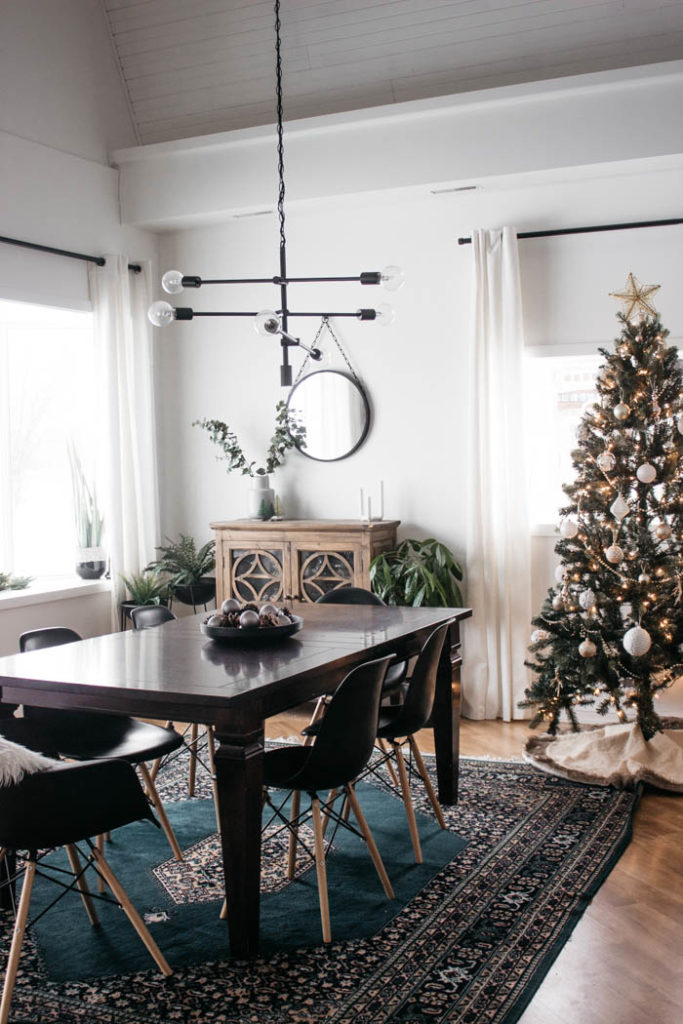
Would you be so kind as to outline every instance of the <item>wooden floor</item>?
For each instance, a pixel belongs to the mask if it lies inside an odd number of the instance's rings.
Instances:
[[[647,789],[636,813],[633,839],[581,919],[522,1018],[519,1024],[681,1024],[683,1017],[683,797]],[[518,757],[529,730],[525,723],[480,722],[463,721],[461,732],[461,754],[474,757]],[[269,720],[267,733],[270,738],[296,736],[307,716],[290,712]],[[426,732],[420,735],[420,747],[426,752],[433,752],[432,735]]]

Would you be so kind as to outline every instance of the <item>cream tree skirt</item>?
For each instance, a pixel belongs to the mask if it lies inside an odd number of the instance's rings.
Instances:
[[[683,719],[665,719],[663,723],[665,730],[646,742],[639,727],[634,723],[589,728],[577,733],[565,733],[554,737],[549,735],[531,737],[525,744],[524,757],[538,768],[574,781],[619,788],[632,788],[639,782],[646,782],[661,788],[683,793]]]

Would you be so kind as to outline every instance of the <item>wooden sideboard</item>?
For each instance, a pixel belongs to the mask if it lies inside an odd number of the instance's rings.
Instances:
[[[355,586],[370,589],[369,568],[371,560],[380,553],[395,548],[398,521],[289,520],[271,521],[238,520],[229,522],[211,522],[216,541],[217,608],[227,596],[258,603],[264,601],[299,600],[313,604],[325,592],[345,586]]]

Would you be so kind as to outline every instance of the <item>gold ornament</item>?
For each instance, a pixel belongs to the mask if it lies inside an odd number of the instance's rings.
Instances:
[[[634,314],[653,317],[657,317],[657,311],[649,299],[659,289],[661,285],[641,285],[632,273],[629,273],[624,291],[617,293],[610,293],[610,297],[614,297],[623,303],[623,312],[626,319],[630,321],[635,318]]]

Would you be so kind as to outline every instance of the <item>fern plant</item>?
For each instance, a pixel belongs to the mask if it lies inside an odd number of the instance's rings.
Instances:
[[[161,577],[159,573],[145,569],[142,573],[127,576],[121,572],[121,579],[127,589],[127,600],[131,601],[138,605],[158,605],[166,602],[168,595],[168,582]]]
[[[383,553],[375,557],[370,566],[370,579],[372,590],[389,605],[409,606],[460,607],[464,604],[459,582],[463,579],[462,569],[450,550],[433,538],[422,541],[409,538],[401,542],[395,550]]]
[[[32,580],[32,577],[25,577],[13,575],[12,573],[0,572],[0,591],[7,590],[19,590],[27,588]]]
[[[211,540],[198,549],[194,537],[180,533],[177,542],[165,537],[166,544],[156,547],[161,556],[148,564],[145,570],[168,574],[170,586],[183,586],[196,584],[215,568],[215,541]]]

